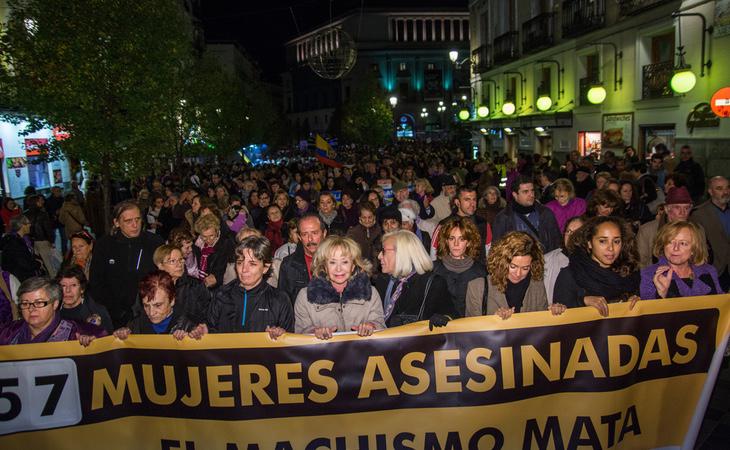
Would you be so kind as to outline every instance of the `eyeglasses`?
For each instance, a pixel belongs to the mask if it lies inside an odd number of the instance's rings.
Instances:
[[[32,306],[34,309],[38,309],[46,307],[52,301],[48,300],[37,300],[39,301],[29,302],[22,302],[18,305],[20,309],[31,309]]]
[[[166,264],[175,265],[183,263],[186,260],[183,258],[180,258],[176,259],[171,259],[163,262]]]

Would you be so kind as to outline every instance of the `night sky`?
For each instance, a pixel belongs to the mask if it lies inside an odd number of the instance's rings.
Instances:
[[[329,21],[330,17],[330,7],[335,18],[343,14],[360,8],[363,3],[365,8],[400,7],[467,7],[469,0],[407,0],[291,0],[243,1],[203,0],[202,15],[206,39],[210,41],[238,41],[258,64],[267,79],[275,82],[279,79],[278,75],[285,69],[284,52],[284,43],[298,35],[297,28],[303,33]],[[293,11],[296,20],[295,24],[290,7]]]

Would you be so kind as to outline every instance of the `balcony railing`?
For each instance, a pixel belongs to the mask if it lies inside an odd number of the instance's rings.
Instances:
[[[674,66],[672,61],[668,61],[658,63],[643,65],[642,82],[642,99],[652,99],[668,97],[672,97],[673,93],[670,87],[670,81],[674,71]]]
[[[662,4],[667,3],[673,0],[618,0],[619,8],[620,15],[624,16],[628,16],[638,14],[646,10],[653,8]]]
[[[472,53],[472,69],[474,74],[482,73],[487,71],[493,66],[492,59],[492,49],[491,45],[483,45],[475,49]]]
[[[522,49],[524,53],[533,53],[542,49],[553,45],[554,41],[554,13],[543,13],[523,23],[522,28]]]
[[[518,59],[520,55],[519,48],[519,33],[516,31],[510,31],[495,38],[493,44],[493,59],[495,65],[503,64]]]
[[[562,2],[562,23],[563,37],[568,38],[577,37],[602,27],[605,25],[605,0],[567,0]]]

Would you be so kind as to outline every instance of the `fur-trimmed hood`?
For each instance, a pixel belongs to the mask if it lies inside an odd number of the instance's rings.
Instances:
[[[335,290],[330,281],[323,277],[313,277],[310,282],[307,288],[307,300],[311,303],[325,305],[323,304],[345,302],[356,300],[362,300],[369,301],[371,298],[371,293],[372,287],[368,276],[365,272],[358,271],[348,282],[341,296]]]

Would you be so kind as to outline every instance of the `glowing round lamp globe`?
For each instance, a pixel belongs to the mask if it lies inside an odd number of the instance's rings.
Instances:
[[[546,111],[550,109],[552,105],[552,101],[550,97],[545,95],[543,95],[538,98],[536,102],[536,105],[539,111]]]
[[[489,114],[489,108],[486,106],[481,106],[477,109],[477,113],[479,117],[487,117]]]
[[[605,99],[607,94],[605,88],[602,86],[595,86],[590,88],[587,94],[587,98],[590,103],[595,104],[601,104]]]
[[[696,77],[694,73],[690,70],[683,70],[675,73],[672,78],[670,82],[671,89],[675,92],[681,94],[687,93],[693,89],[696,83]]]
[[[458,116],[460,120],[465,121],[469,119],[470,118],[470,114],[469,110],[465,109],[463,109],[459,111]]]
[[[511,115],[515,113],[516,109],[515,104],[512,102],[507,102],[503,104],[502,109],[503,114],[507,115]]]

